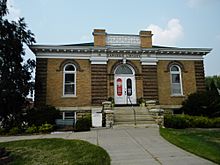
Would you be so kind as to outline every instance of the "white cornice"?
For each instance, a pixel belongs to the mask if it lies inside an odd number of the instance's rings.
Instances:
[[[208,48],[174,48],[164,47],[142,48],[138,47],[126,46],[109,46],[103,47],[85,46],[67,45],[62,46],[58,45],[29,45],[29,46],[33,52],[37,53],[35,54],[42,52],[64,52],[62,53],[69,52],[75,52],[73,53],[80,52],[88,52],[86,53],[95,52],[102,52],[109,53],[114,52],[123,53],[124,51],[129,52],[135,52],[143,54],[143,53],[152,54],[150,53],[159,54],[167,54],[194,55],[205,55],[209,53],[212,49]]]
[[[135,54],[135,56],[130,56],[127,54],[123,54],[125,55],[118,56],[118,52],[115,57],[113,54],[111,56],[107,56],[107,54],[101,54],[85,53],[48,53],[44,52],[42,53],[38,53],[36,54],[36,58],[47,58],[72,59],[87,59],[91,61],[91,62],[100,61],[98,62],[102,61],[106,63],[108,60],[113,59],[117,60],[125,58],[128,60],[141,60],[139,61],[143,63],[141,64],[151,63],[155,63],[160,60],[183,60],[187,61],[189,60],[193,61],[198,60],[203,60],[203,56],[201,55],[181,55],[175,54],[177,55],[172,55],[162,54],[164,55],[158,54],[152,54],[147,56],[145,55],[141,55]]]

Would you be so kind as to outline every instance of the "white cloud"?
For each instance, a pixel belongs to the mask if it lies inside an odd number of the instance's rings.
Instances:
[[[175,45],[177,42],[178,41],[183,38],[184,34],[182,25],[180,23],[179,19],[178,19],[172,18],[174,19],[169,20],[167,24],[167,27],[165,28],[164,29],[157,25],[152,24],[147,27],[147,29],[151,30],[154,35],[153,36],[153,44],[164,45]]]
[[[13,21],[19,21],[17,20],[21,17],[21,13],[20,9],[16,8],[15,5],[14,0],[8,0],[7,2],[7,6],[9,13],[6,17],[8,20]]]

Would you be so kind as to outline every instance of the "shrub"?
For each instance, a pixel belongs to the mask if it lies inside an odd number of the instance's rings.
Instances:
[[[76,124],[75,131],[90,131],[91,123],[91,115],[87,116],[77,120]]]
[[[39,132],[44,133],[49,133],[53,131],[53,125],[49,124],[45,123],[47,124],[42,124],[39,128]]]
[[[12,161],[12,156],[11,156],[9,151],[7,151],[4,147],[0,147],[0,163],[1,165],[5,165],[9,164],[10,161]]]
[[[8,133],[10,135],[16,135],[22,132],[22,130],[21,129],[17,127],[14,127],[10,129]]]
[[[212,121],[213,123],[213,127],[220,128],[220,117],[216,118],[215,117]]]
[[[184,116],[185,115],[165,115],[164,118],[164,126],[168,128],[172,128],[181,129],[189,127],[189,123]]]
[[[27,113],[25,117],[27,122],[29,126],[35,125],[36,126],[40,126],[45,123],[46,123],[54,125],[55,123],[55,119],[59,118],[59,115],[60,111],[54,107],[52,106],[46,106],[38,108],[33,108],[29,110],[27,110]]]
[[[189,128],[220,128],[220,118],[211,118],[199,116],[180,115],[165,115],[164,120],[164,126],[168,128],[174,128],[178,129]]]
[[[0,128],[0,135],[5,135],[5,129],[4,128]]]
[[[195,127],[199,128],[197,127],[202,128],[208,128],[212,127],[212,123],[211,119],[210,119],[206,117],[191,117],[191,123],[190,121],[191,125],[190,126],[195,128]]]
[[[38,129],[35,125],[31,125],[33,126],[27,128],[25,132],[29,134],[38,133]]]
[[[181,109],[184,113],[190,115],[195,116],[199,116],[216,117],[220,117],[220,96],[215,92],[211,91],[207,91],[205,92],[199,92],[189,95],[188,99],[183,102],[182,105],[183,105]]]

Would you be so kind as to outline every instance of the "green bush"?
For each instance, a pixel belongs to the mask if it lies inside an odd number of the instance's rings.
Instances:
[[[8,135],[16,135],[22,132],[22,130],[21,129],[17,127],[14,127],[10,129],[8,133]]]
[[[39,132],[42,133],[48,133],[52,132],[54,127],[52,126],[54,125],[49,124],[45,123],[47,124],[42,124],[39,128]]]
[[[211,118],[199,116],[180,115],[165,115],[164,118],[164,126],[168,128],[174,128],[178,129],[189,128],[220,128],[220,118]]]
[[[77,120],[75,128],[75,131],[90,131],[91,123],[91,115],[89,115],[87,116]]]
[[[212,120],[214,127],[219,128],[220,128],[220,117],[216,118],[215,118]]]
[[[44,107],[37,108],[33,108],[29,110],[27,110],[27,113],[25,117],[26,121],[27,122],[29,126],[35,125],[36,126],[40,126],[45,123],[51,124],[53,125],[55,124],[55,120],[58,118],[59,118],[60,111],[54,107],[52,106],[42,106]]]
[[[220,97],[217,92],[211,91],[207,91],[205,92],[199,92],[189,95],[188,99],[187,99],[181,104],[183,105],[181,109],[179,109],[185,113],[183,114],[187,114],[193,116],[199,116],[216,117],[220,117]]]
[[[5,129],[1,128],[0,129],[0,135],[5,135]]]
[[[188,120],[185,119],[184,115],[174,115],[176,116],[172,115],[165,115],[164,118],[164,126],[168,128],[175,128],[180,129],[189,127],[189,123]]]
[[[33,126],[27,128],[25,132],[29,134],[38,133],[38,129],[35,125],[31,125]]]

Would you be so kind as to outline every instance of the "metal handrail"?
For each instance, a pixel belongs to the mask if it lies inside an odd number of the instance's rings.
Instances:
[[[130,103],[131,103],[132,109],[134,113],[134,124],[136,127],[136,112],[131,101],[130,96],[127,96]]]

